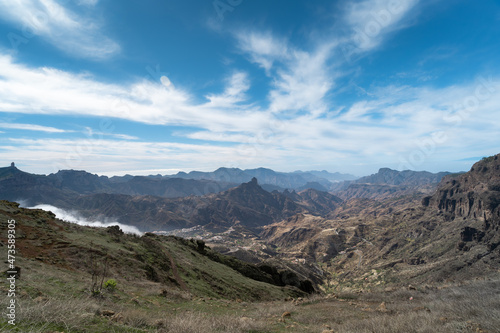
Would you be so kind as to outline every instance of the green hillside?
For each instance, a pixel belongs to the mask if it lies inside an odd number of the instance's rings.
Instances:
[[[293,287],[282,287],[261,281],[273,282],[272,277],[261,271],[255,266],[215,253],[200,241],[146,234],[142,236],[123,234],[118,227],[102,228],[83,227],[55,219],[53,215],[44,211],[19,208],[16,203],[0,201],[0,218],[2,230],[7,231],[7,220],[16,219],[16,266],[21,267],[21,276],[16,283],[16,299],[19,305],[17,310],[15,331],[21,332],[40,331],[88,332],[137,331],[124,326],[138,326],[144,329],[155,329],[152,322],[145,320],[143,325],[135,325],[122,318],[113,320],[97,314],[107,309],[115,314],[155,318],[174,314],[178,311],[194,311],[200,302],[211,301],[224,315],[230,303],[282,300],[286,298],[304,296],[303,292]],[[7,232],[1,232],[2,249],[6,249]],[[0,327],[7,328],[6,316],[2,315]],[[2,285],[2,292],[9,291],[7,285]],[[72,327],[72,322],[79,327],[83,324],[86,328]],[[116,280],[116,288],[112,282],[107,283],[111,279]]]

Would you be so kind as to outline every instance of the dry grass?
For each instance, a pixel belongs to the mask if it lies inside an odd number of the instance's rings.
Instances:
[[[43,333],[48,331],[77,332],[117,332],[196,333],[225,332],[229,333],[258,332],[321,332],[330,326],[335,332],[377,333],[416,332],[420,333],[461,332],[500,332],[500,279],[475,281],[461,285],[410,290],[402,289],[391,292],[343,293],[341,298],[326,298],[316,295],[304,300],[297,305],[290,302],[241,303],[207,299],[206,301],[181,299],[176,295],[171,299],[164,297],[156,298],[165,301],[158,306],[153,299],[136,304],[127,302],[115,303],[110,299],[100,300],[84,296],[57,300],[35,301],[28,296],[21,297],[16,319],[23,324],[18,331],[0,325],[0,332],[23,332]],[[97,309],[110,308],[120,315],[113,319],[96,316]],[[279,321],[283,312],[291,312],[285,323]],[[381,302],[385,302],[387,311],[377,311]],[[7,298],[1,298],[0,307],[5,308]],[[155,291],[150,297],[159,297]]]
[[[266,328],[266,323],[247,317],[243,317],[227,315],[219,316],[212,316],[202,313],[192,312],[194,313],[185,313],[171,317],[162,321],[161,326],[158,330],[159,333],[199,333],[216,332],[239,333],[255,331],[265,332]]]
[[[476,281],[460,286],[453,286],[423,290],[401,290],[390,293],[373,293],[360,295],[355,302],[364,305],[383,301],[387,303],[388,313],[379,313],[373,305],[369,309],[368,315],[358,320],[350,320],[333,325],[338,332],[379,332],[383,333],[396,332],[420,332],[424,333],[439,332],[500,332],[500,280],[486,280],[482,281]]]
[[[86,325],[90,324],[94,318],[96,310],[99,308],[95,301],[90,299],[77,299],[57,300],[53,299],[47,300],[33,300],[24,298],[18,300],[16,311],[16,322],[31,323],[26,329],[33,333],[40,332],[46,332],[51,328],[56,326],[62,328],[66,331],[72,331]],[[0,306],[4,309],[8,301],[5,297],[0,303]],[[8,332],[7,326],[2,329]],[[2,312],[2,315],[5,319],[5,315]]]

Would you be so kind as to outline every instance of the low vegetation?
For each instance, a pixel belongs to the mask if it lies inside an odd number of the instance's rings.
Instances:
[[[317,295],[285,301],[255,302],[232,301],[212,298],[191,298],[168,292],[164,296],[149,288],[149,292],[138,293],[133,300],[125,293],[105,293],[102,298],[91,297],[82,291],[66,298],[64,294],[49,296],[35,296],[23,291],[19,299],[20,306],[17,315],[17,324],[14,328],[2,319],[0,326],[1,332],[68,332],[150,332],[193,333],[226,332],[230,333],[247,332],[405,332],[499,332],[500,322],[500,278],[473,281],[462,285],[448,285],[418,288],[410,287],[367,293],[340,293],[336,295]],[[0,304],[3,309],[7,303],[4,297]]]

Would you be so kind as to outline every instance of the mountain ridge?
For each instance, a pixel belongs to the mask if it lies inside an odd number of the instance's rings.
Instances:
[[[458,175],[445,175],[435,191],[427,196],[388,198],[381,201],[357,198],[345,201],[339,209],[325,218],[299,214],[287,220],[267,225],[261,234],[265,242],[284,248],[282,255],[292,260],[299,259],[308,262],[322,262],[324,271],[330,274],[331,283],[336,286],[346,283],[362,289],[370,279],[403,283],[427,283],[433,281],[459,281],[498,271],[500,263],[500,154],[480,160],[466,173]]]
[[[380,168],[377,173],[357,179],[353,181],[346,181],[341,183],[335,184],[330,187],[331,192],[338,195],[343,199],[360,198],[385,199],[391,197],[410,195],[415,193],[424,194],[431,194],[437,187],[442,178],[452,173],[448,172],[431,173],[427,171],[416,171],[408,170],[400,171],[387,168]]]
[[[309,182],[316,182],[323,184],[327,187],[333,182],[343,181],[349,179],[355,179],[356,177],[348,174],[334,173],[330,173],[326,171],[317,171],[305,172],[301,171],[289,172],[278,172],[271,169],[261,167],[261,168],[250,169],[228,168],[222,167],[212,172],[208,172],[192,171],[188,173],[184,172],[180,172],[174,175],[164,177],[173,177],[197,179],[202,179],[224,181],[236,183],[242,183],[250,181],[253,177],[258,178],[260,183],[278,186],[284,189],[296,189],[307,184]]]
[[[175,229],[190,228],[199,225],[204,226],[212,230],[225,230],[233,226],[240,226],[254,230],[263,226],[289,217],[302,212],[310,212],[321,215],[325,214],[339,205],[342,200],[332,194],[311,189],[300,192],[294,199],[277,191],[269,192],[264,190],[254,177],[251,181],[217,194],[211,194],[199,197],[193,196],[172,199],[152,196],[131,196],[119,194],[108,194],[104,193],[80,196],[70,203],[64,203],[64,209],[76,209],[87,217],[102,218],[118,218],[121,223],[132,225],[144,231],[163,230],[167,231]],[[141,217],[138,221],[137,216]]]

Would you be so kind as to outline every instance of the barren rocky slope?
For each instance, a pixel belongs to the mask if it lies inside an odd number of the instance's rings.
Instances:
[[[261,236],[270,243],[281,247],[283,256],[292,260],[299,259],[309,262],[320,262],[328,286],[364,288],[369,286],[396,283],[417,283],[469,278],[496,271],[500,268],[500,223],[499,204],[500,154],[477,162],[466,174],[445,177],[434,194],[422,199],[414,196],[382,201],[346,202],[327,218],[300,215],[266,227]]]

